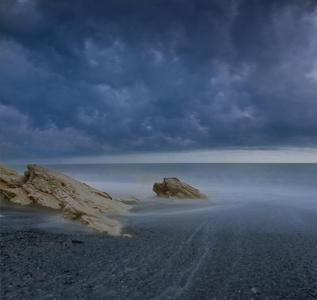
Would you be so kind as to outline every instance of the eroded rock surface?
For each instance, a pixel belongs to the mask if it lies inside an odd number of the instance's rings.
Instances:
[[[206,199],[207,197],[198,190],[186,183],[181,182],[180,180],[174,177],[172,178],[164,178],[163,182],[161,183],[154,183],[153,190],[159,197],[171,198],[180,199]]]
[[[6,198],[15,204],[26,205],[34,203],[54,209],[63,209],[62,217],[66,219],[74,220],[78,221],[88,227],[101,231],[105,231],[112,235],[120,235],[121,229],[121,224],[115,220],[105,217],[100,213],[111,212],[124,213],[131,207],[123,203],[115,201],[106,193],[97,190],[66,175],[51,171],[36,165],[28,165],[24,176],[12,170],[6,168],[0,165],[0,193]]]
[[[16,204],[25,205],[27,205],[33,202],[32,200],[28,198],[26,193],[21,188],[25,181],[25,176],[22,175],[13,170],[11,170],[0,165],[0,192],[5,198],[10,199],[10,201]]]

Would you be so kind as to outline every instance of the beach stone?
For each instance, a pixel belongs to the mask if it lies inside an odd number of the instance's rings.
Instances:
[[[161,183],[154,183],[153,187],[153,191],[160,197],[170,198],[181,199],[206,199],[207,197],[198,190],[186,183],[182,182],[177,178],[175,177],[171,177],[173,178],[164,178],[163,182]]]
[[[104,216],[102,213],[110,212],[119,213],[125,213],[131,206],[113,200],[109,194],[97,190],[66,175],[48,170],[36,165],[28,165],[27,170],[23,176],[16,172],[0,165],[0,193],[4,198],[8,199],[13,203],[23,205],[36,204],[54,209],[58,209],[62,210],[62,217],[65,219],[74,220],[90,228],[100,231],[106,232],[112,235],[121,235],[121,224],[117,221]]]

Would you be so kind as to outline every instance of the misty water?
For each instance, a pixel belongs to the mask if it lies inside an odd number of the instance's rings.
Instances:
[[[108,193],[114,198],[125,198],[133,196],[142,201],[134,207],[127,216],[116,216],[125,223],[143,227],[151,226],[183,227],[183,223],[187,225],[191,222],[199,222],[203,218],[207,218],[211,222],[219,217],[228,219],[226,224],[234,223],[252,228],[257,228],[263,230],[289,230],[294,226],[299,230],[304,223],[297,214],[301,211],[317,212],[317,164],[104,164],[94,165],[79,164],[77,165],[45,165],[48,169],[66,174],[95,188]],[[152,190],[153,183],[162,181],[164,177],[176,177],[198,189],[207,196],[209,200],[173,200],[158,198]],[[61,222],[57,214],[50,215],[50,210],[33,209],[25,208],[26,213],[45,214],[38,226],[43,229],[70,232],[85,229],[69,222]],[[12,168],[20,172],[24,172],[26,166],[12,166]],[[19,213],[24,213],[21,207]]]

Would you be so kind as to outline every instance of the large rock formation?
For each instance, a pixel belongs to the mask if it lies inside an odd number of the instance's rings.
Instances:
[[[159,197],[171,198],[182,199],[206,199],[207,197],[198,190],[187,184],[182,182],[178,179],[174,177],[172,178],[164,178],[164,181],[161,183],[154,183],[153,190]]]
[[[131,207],[121,202],[113,201],[111,197],[106,193],[97,190],[68,176],[42,168],[36,165],[27,165],[28,170],[23,176],[12,170],[6,168],[0,165],[0,194],[14,203],[22,205],[37,204],[54,209],[63,209],[62,218],[75,220],[89,227],[100,231],[104,231],[112,235],[120,235],[121,231],[121,224],[115,220],[107,218],[100,213],[111,212],[124,213]]]

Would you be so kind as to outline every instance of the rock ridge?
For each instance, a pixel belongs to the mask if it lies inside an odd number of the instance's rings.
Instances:
[[[62,218],[77,221],[88,227],[99,231],[106,232],[111,235],[120,235],[122,226],[119,222],[102,215],[102,213],[110,212],[115,213],[124,213],[132,207],[119,201],[114,201],[110,195],[95,189],[68,176],[57,172],[51,171],[33,164],[27,165],[27,171],[22,175],[1,165],[0,166],[0,194],[15,204],[23,205],[38,204],[45,207],[62,210]]]
[[[202,194],[199,190],[193,187],[186,183],[180,181],[178,178],[174,177],[169,177],[171,178],[164,178],[163,182],[161,183],[154,183],[153,187],[153,191],[158,195],[156,196],[175,199],[207,199],[206,195]]]

